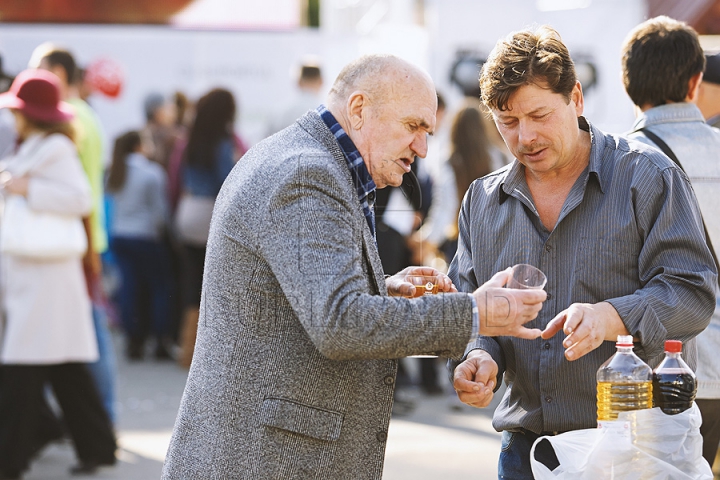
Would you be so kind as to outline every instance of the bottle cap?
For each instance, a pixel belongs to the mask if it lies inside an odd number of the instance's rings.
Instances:
[[[666,340],[665,343],[665,351],[671,353],[680,353],[682,350],[682,342],[678,340]]]
[[[633,341],[633,337],[630,335],[618,335],[617,338],[616,346],[627,347],[632,347],[634,346]]]

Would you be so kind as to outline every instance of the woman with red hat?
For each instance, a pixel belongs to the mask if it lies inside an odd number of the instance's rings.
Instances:
[[[91,306],[83,272],[81,255],[47,259],[23,256],[0,249],[3,287],[2,305],[5,315],[4,333],[0,347],[3,381],[0,397],[0,478],[20,478],[35,451],[35,433],[38,429],[45,384],[49,383],[61,408],[68,432],[73,441],[79,462],[71,471],[75,473],[90,473],[99,466],[115,464],[116,438],[85,363],[97,360],[98,352],[91,314]],[[90,189],[73,144],[70,122],[73,114],[70,106],[60,101],[58,80],[52,73],[39,70],[26,70],[17,76],[9,92],[0,95],[0,108],[10,108],[15,117],[19,143],[14,155],[6,159],[1,192],[5,198],[21,196],[31,210],[49,212],[82,218],[91,208]],[[8,227],[1,221],[0,228]]]

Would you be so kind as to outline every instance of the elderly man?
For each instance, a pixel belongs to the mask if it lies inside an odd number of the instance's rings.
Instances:
[[[636,353],[654,367],[662,359],[665,339],[683,340],[687,362],[696,366],[695,336],[707,326],[715,304],[714,287],[717,271],[705,241],[698,206],[687,177],[672,161],[650,146],[601,132],[583,117],[583,96],[570,55],[556,31],[547,26],[515,33],[497,44],[483,68],[480,80],[483,102],[491,111],[498,129],[516,160],[512,164],[475,182],[468,191],[459,218],[459,246],[448,273],[460,291],[473,291],[488,273],[515,263],[532,263],[547,274],[547,303],[531,327],[544,329],[542,338],[531,340],[481,336],[469,348],[465,361],[454,370],[454,385],[462,401],[478,407],[487,406],[503,374],[508,388],[494,415],[493,426],[504,434],[498,470],[502,479],[532,479],[529,451],[537,436],[596,426],[596,371],[614,352],[617,335],[633,335]],[[537,448],[536,457],[552,469],[558,464],[553,452]]]
[[[431,269],[412,267],[386,280],[374,240],[374,189],[399,184],[416,156],[427,154],[427,136],[435,130],[436,92],[427,74],[397,57],[377,55],[361,58],[342,69],[323,106],[304,115],[294,124],[252,148],[229,175],[217,199],[208,243],[197,345],[163,473],[166,479],[235,478],[282,478],[379,479],[381,475],[398,358],[418,354],[461,355],[473,334],[508,335],[536,338],[541,331],[521,326],[537,316],[546,292],[503,289],[509,271],[500,272],[471,295],[456,293],[448,278]],[[428,272],[437,279],[445,294],[409,299],[416,289],[405,277],[412,272]]]

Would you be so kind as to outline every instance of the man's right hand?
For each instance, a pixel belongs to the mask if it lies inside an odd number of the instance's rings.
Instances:
[[[528,329],[522,325],[536,318],[547,296],[546,291],[539,289],[521,289],[503,288],[512,276],[510,268],[495,274],[492,278],[473,292],[478,307],[479,319],[479,334],[486,336],[513,336],[525,339],[534,339],[540,336],[541,329]]]
[[[488,406],[493,398],[493,390],[497,382],[497,376],[498,368],[497,364],[487,352],[479,349],[470,351],[465,361],[458,365],[453,372],[453,386],[462,402],[474,407],[481,408]]]

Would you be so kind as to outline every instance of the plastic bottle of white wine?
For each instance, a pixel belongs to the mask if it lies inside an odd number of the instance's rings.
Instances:
[[[619,412],[652,408],[653,404],[652,385],[652,369],[633,352],[633,345],[632,336],[619,335],[616,342],[617,352],[604,363],[600,367],[597,372],[597,409],[599,422],[617,420]]]

